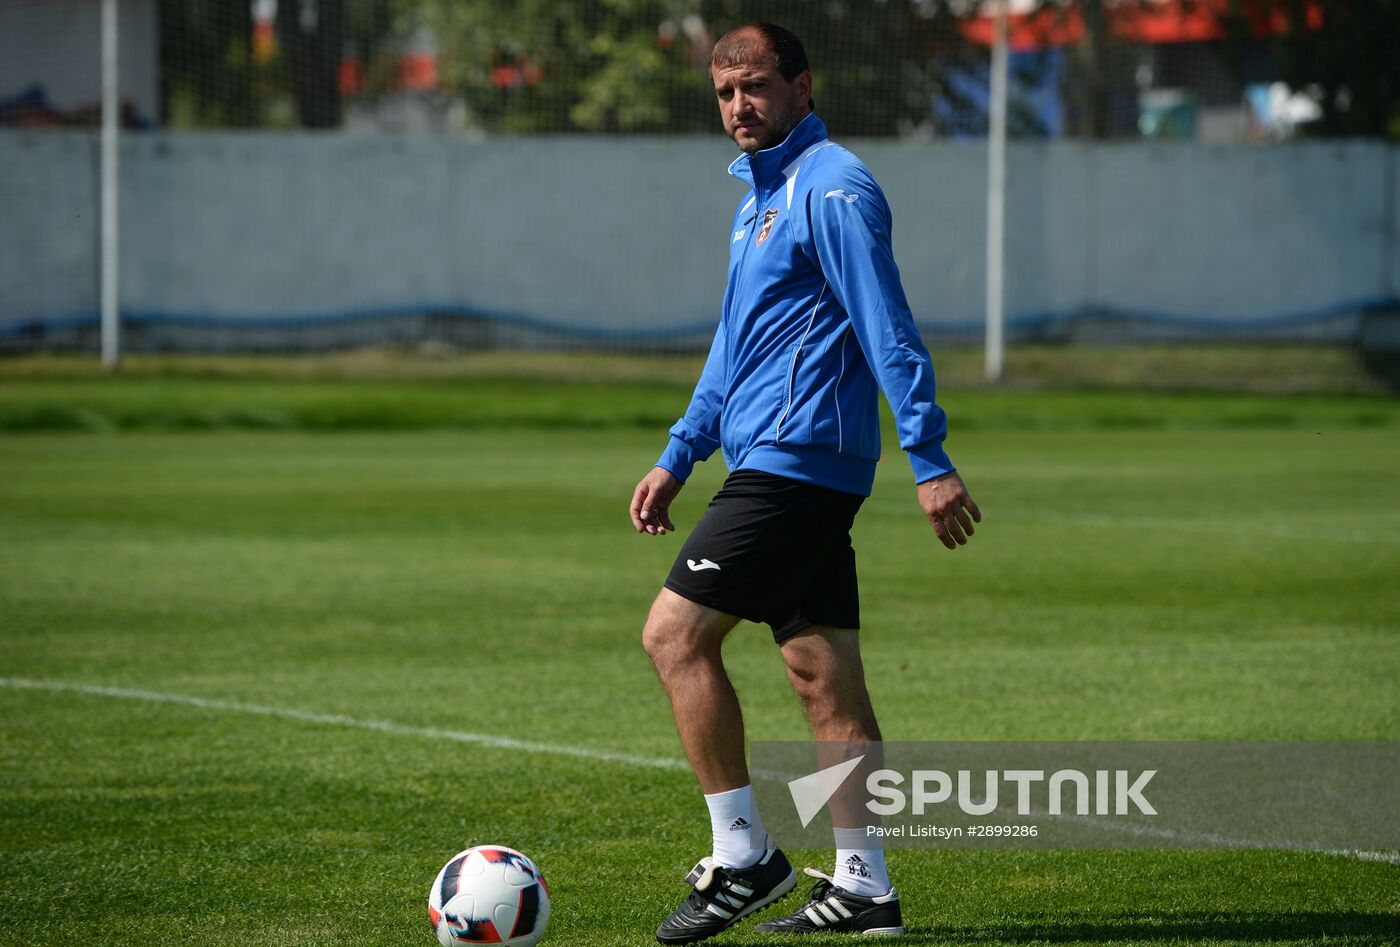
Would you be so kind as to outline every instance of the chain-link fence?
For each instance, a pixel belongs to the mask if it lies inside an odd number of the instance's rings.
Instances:
[[[932,346],[947,352],[981,346],[988,303],[988,136],[997,2],[934,0],[118,0],[120,138],[116,259],[123,347],[129,350],[302,350],[389,343],[652,352],[702,350],[713,330],[723,289],[728,221],[742,188],[724,174],[735,148],[721,133],[705,67],[715,39],[730,27],[757,17],[782,22],[803,37],[814,70],[816,107],[833,134],[870,164],[895,210],[895,246],[913,311]],[[1168,348],[1232,381],[1277,359],[1289,386],[1368,384],[1368,370],[1393,377],[1400,343],[1400,188],[1400,2],[1333,3],[1322,0],[1006,0],[1009,45],[1003,291],[1011,363],[1076,365],[1080,353],[1105,350],[1114,365]],[[99,142],[103,0],[0,0],[0,282],[0,352],[97,347],[103,178]],[[1163,384],[1158,361],[1146,357],[1122,382]]]

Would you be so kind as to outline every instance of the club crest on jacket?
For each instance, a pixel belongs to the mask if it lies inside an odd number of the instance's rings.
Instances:
[[[770,235],[773,224],[779,212],[777,208],[771,208],[765,211],[761,225],[756,237],[756,245],[761,245],[767,240]]]

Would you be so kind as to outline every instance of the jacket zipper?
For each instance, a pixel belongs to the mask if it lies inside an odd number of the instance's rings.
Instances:
[[[805,341],[814,326],[817,313],[824,296],[826,285],[824,284],[814,305],[810,316],[808,325],[799,340],[790,364],[788,383],[788,394],[784,409],[778,420],[775,431],[775,445],[780,443],[782,426],[791,410],[795,393],[795,377]]]

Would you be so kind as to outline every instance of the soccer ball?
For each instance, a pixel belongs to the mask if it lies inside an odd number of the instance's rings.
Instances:
[[[430,923],[440,943],[446,947],[456,947],[463,944],[501,944],[510,947],[534,947],[544,935],[550,912],[550,896],[544,877],[534,863],[520,852],[500,845],[484,845],[467,849],[454,856],[438,874],[429,893],[428,912]]]

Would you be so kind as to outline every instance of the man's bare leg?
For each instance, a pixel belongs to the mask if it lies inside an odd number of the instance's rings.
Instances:
[[[688,898],[662,925],[656,936],[664,943],[689,943],[714,934],[789,892],[796,885],[796,875],[786,857],[772,847],[754,804],[746,760],[741,708],[720,656],[723,639],[739,620],[735,616],[702,606],[664,588],[653,605],[643,636],[644,645],[671,700],[680,739],[703,790],[710,816],[713,846],[711,857],[697,866],[688,879],[703,899]]]
[[[781,650],[791,684],[801,703],[816,741],[877,743],[881,736],[866,685],[859,645],[859,636],[856,630],[814,625],[783,641]]]
[[[879,822],[864,805],[866,776],[883,765],[881,735],[866,686],[857,630],[814,625],[782,643],[782,653],[790,678],[818,744],[818,763],[823,769],[860,755],[865,759],[828,803],[834,825],[837,856],[833,876],[842,889],[867,897],[884,896],[890,889],[881,838],[870,831]]]
[[[737,617],[693,602],[663,587],[653,605],[643,632],[643,644],[670,699],[681,743],[704,793],[710,796],[749,785],[741,707],[720,655],[724,638],[739,621]]]

